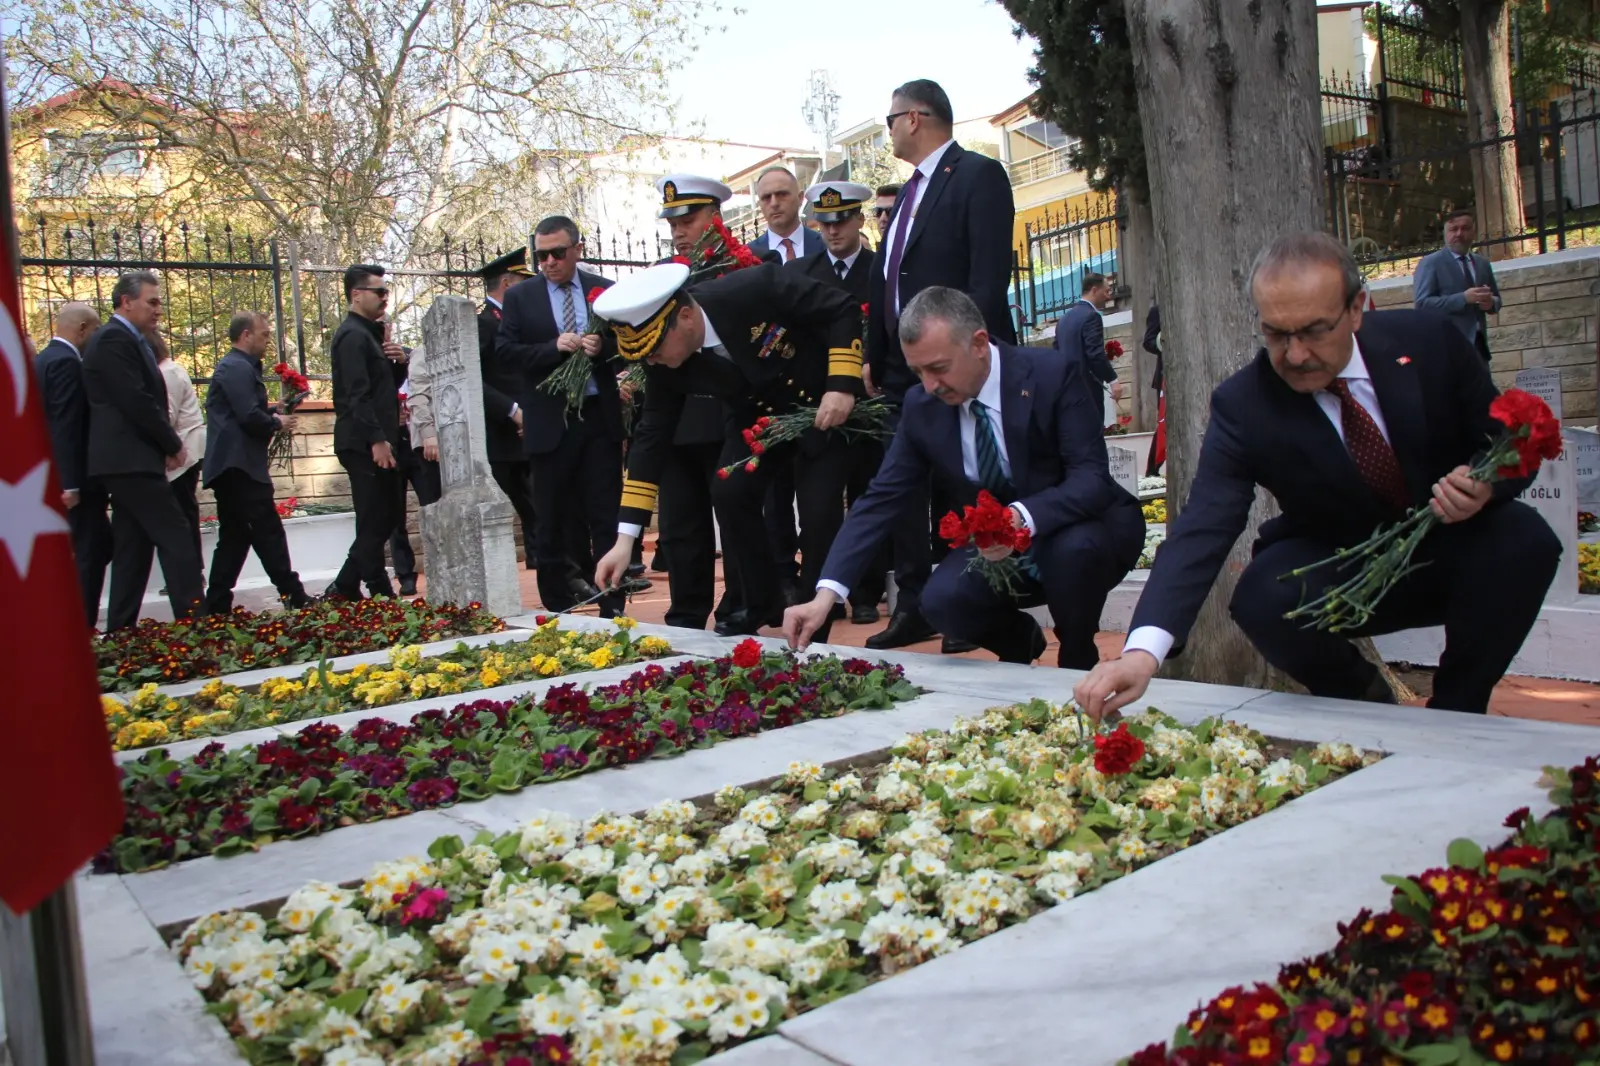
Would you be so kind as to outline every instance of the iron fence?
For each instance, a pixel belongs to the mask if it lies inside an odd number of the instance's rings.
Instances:
[[[1373,5],[1380,80],[1391,97],[1407,99],[1423,105],[1465,111],[1465,97],[1462,84],[1461,50],[1459,40],[1434,34],[1420,19],[1388,10],[1383,5]]]
[[[1014,264],[1011,304],[1019,315],[1021,328],[1036,327],[1045,319],[1061,313],[1080,298],[1083,275],[1092,272],[1112,276],[1118,271],[1119,230],[1124,223],[1115,197],[1107,195],[1044,217],[1038,224],[1024,224],[1025,239]]]

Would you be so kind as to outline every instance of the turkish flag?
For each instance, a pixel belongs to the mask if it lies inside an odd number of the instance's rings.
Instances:
[[[23,335],[16,238],[12,213],[9,133],[0,151],[0,367],[0,559],[0,634],[0,674],[6,689],[0,700],[0,898],[18,915],[43,901],[112,838],[123,821],[119,775],[100,706],[97,674],[78,586],[58,476],[52,462],[42,399],[32,378],[33,365]],[[0,131],[9,129],[0,75]]]

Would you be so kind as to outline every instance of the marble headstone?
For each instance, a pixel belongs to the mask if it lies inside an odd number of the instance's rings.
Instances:
[[[1564,436],[1574,464],[1577,487],[1577,502],[1580,509],[1594,513],[1600,510],[1600,435],[1593,430],[1570,428],[1564,430]]]
[[[429,600],[460,605],[476,601],[496,616],[507,617],[523,612],[513,529],[514,508],[493,482],[486,453],[486,430],[475,308],[469,300],[454,295],[437,298],[424,317],[423,328],[439,454],[443,497],[420,511]]]
[[[1122,448],[1114,444],[1108,443],[1107,448],[1110,472],[1114,481],[1120,486],[1137,498],[1139,494],[1138,484],[1139,480],[1138,453],[1134,450]]]
[[[1568,603],[1578,595],[1577,523],[1578,504],[1576,471],[1570,439],[1564,431],[1563,439],[1566,446],[1559,458],[1542,463],[1533,481],[1519,498],[1539,512],[1555,531],[1562,545],[1562,558],[1555,578],[1546,595],[1546,603]],[[1517,372],[1516,387],[1545,399],[1558,419],[1562,414],[1559,371],[1545,368],[1533,368]]]

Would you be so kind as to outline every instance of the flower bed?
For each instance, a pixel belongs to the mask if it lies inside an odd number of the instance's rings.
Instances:
[[[169,683],[257,668],[315,661],[319,659],[378,650],[399,644],[412,644],[503,630],[505,624],[473,603],[465,607],[429,604],[422,600],[373,599],[254,614],[240,608],[226,616],[209,616],[185,622],[141,621],[136,627],[98,637],[94,644],[102,689],[108,692],[131,690],[147,683]]]
[[[271,841],[468,801],[608,766],[673,755],[728,739],[858,710],[883,709],[918,695],[900,667],[832,656],[798,660],[791,654],[767,654],[752,640],[741,643],[730,658],[680,663],[669,670],[653,664],[615,685],[586,691],[570,684],[553,687],[541,700],[481,701],[419,713],[406,725],[379,718],[366,719],[347,731],[326,723],[309,724],[293,737],[226,751],[217,743],[181,763],[158,748],[121,767],[125,812],[123,831],[96,860],[96,869],[129,872],[214,853],[225,855],[258,848]]]
[[[1142,506],[1145,522],[1150,523],[1163,524],[1168,521],[1165,497],[1159,497],[1144,502]]]
[[[1430,870],[1415,878],[1385,877],[1395,888],[1389,910],[1376,915],[1364,910],[1339,928],[1340,940],[1330,952],[1283,967],[1275,984],[1228,988],[1179,1027],[1171,1046],[1156,1043],[1125,1061],[1137,1066],[1173,1063],[1407,1063],[1472,1066],[1485,1063],[1593,1064],[1600,1057],[1600,756],[1568,772],[1551,772],[1556,810],[1539,820],[1521,808],[1505,820],[1513,836],[1486,853],[1470,840],[1456,840],[1447,851],[1448,868]]]
[[[724,787],[708,809],[669,800],[636,817],[601,814],[582,822],[550,812],[505,835],[439,839],[424,857],[382,864],[357,889],[311,884],[291,896],[271,920],[240,911],[208,916],[188,928],[178,944],[183,964],[253,1062],[347,1064],[692,1063],[720,1047],[773,1030],[781,1020],[994,932],[1250,817],[1373,758],[1341,744],[1299,749],[1288,759],[1242,727],[1213,720],[1189,730],[1153,710],[1092,739],[1085,719],[1038,701],[902,740],[891,758],[841,774],[798,762],[767,792]]]
[[[631,640],[632,619],[618,618],[616,631],[560,631],[555,617],[535,629],[527,640],[474,648],[459,644],[455,650],[424,658],[418,645],[391,648],[388,665],[358,665],[345,672],[330,671],[325,664],[309,669],[298,679],[269,677],[252,691],[212,680],[193,696],[164,697],[153,682],[146,685],[127,702],[106,695],[101,699],[116,750],[138,748],[303,720],[430,697],[457,694],[510,683],[634,663],[671,654],[670,642],[656,636]]]
[[[1579,576],[1580,592],[1587,594],[1600,594],[1600,545],[1586,543],[1578,545],[1579,559]]]
[[[1165,539],[1165,531],[1152,529],[1146,532],[1144,544],[1140,557],[1136,564],[1135,569],[1147,570],[1152,567],[1157,551]]]
[[[1140,493],[1160,491],[1165,491],[1167,482],[1165,476],[1147,475],[1139,477],[1138,488]]]

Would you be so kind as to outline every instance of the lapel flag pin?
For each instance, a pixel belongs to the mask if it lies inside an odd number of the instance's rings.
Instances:
[[[1029,390],[1023,389],[1020,393],[1021,397],[1026,398],[1030,396]]]
[[[1411,361],[1410,356],[1402,355],[1397,359],[1397,363],[1402,366],[1409,365]]]
[[[949,165],[944,167],[944,172],[948,173],[952,173],[952,169]]]

